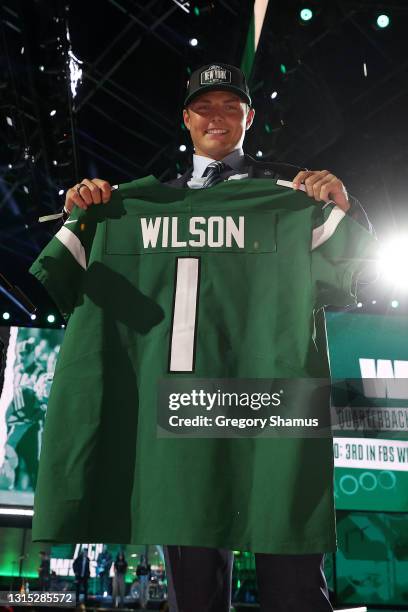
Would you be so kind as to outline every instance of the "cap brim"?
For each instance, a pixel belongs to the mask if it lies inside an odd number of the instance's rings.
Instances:
[[[245,102],[251,106],[252,102],[250,96],[243,91],[239,88],[235,86],[231,85],[219,84],[213,84],[209,85],[205,85],[200,87],[200,89],[193,93],[188,96],[187,97],[184,102],[184,108],[186,108],[194,99],[203,94],[209,91],[230,91],[236,94]]]

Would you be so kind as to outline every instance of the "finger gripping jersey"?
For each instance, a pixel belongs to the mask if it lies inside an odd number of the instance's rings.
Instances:
[[[33,538],[38,541],[151,543],[206,546],[286,554],[322,552],[336,549],[332,481],[333,460],[331,439],[161,439],[156,436],[157,385],[162,378],[258,378],[327,376],[327,352],[319,350],[314,335],[314,313],[327,303],[339,306],[354,303],[353,287],[356,275],[374,250],[370,234],[331,203],[323,209],[307,196],[265,178],[225,182],[206,190],[171,188],[149,177],[119,186],[108,204],[90,207],[86,212],[77,208],[34,263],[30,271],[43,283],[68,321],[50,395],[35,503]]]

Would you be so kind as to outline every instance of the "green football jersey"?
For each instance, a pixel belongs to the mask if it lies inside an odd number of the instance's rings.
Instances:
[[[371,255],[374,241],[368,232],[331,203],[323,207],[282,181],[251,179],[224,182],[205,190],[174,188],[161,184],[152,176],[118,186],[109,203],[74,212],[32,265],[31,272],[43,283],[68,321],[49,400],[35,500],[34,541],[152,543],[216,547],[279,554],[315,553],[336,550],[333,490],[333,455],[331,439],[278,438],[161,438],[157,436],[157,391],[160,380],[179,377],[239,379],[323,377],[329,373],[325,344],[316,338],[314,315],[325,304],[340,306],[355,302],[353,283],[362,265]]]

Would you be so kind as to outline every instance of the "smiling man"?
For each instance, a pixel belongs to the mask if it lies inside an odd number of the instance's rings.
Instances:
[[[212,91],[197,96],[187,100],[183,115],[184,122],[190,133],[194,146],[196,155],[208,157],[217,160],[221,160],[234,150],[241,150],[245,135],[245,131],[249,129],[253,122],[255,111],[250,106],[250,100],[243,102],[242,98],[232,92]]]
[[[223,262],[231,266],[206,279],[202,297],[207,299],[207,309],[198,307],[199,338],[193,348],[207,335],[221,352],[220,360],[208,367],[205,376],[222,377],[228,361],[249,379],[278,375],[270,366],[276,335],[284,338],[293,353],[296,333],[306,340],[304,361],[311,359],[323,365],[315,371],[327,373],[328,367],[324,333],[316,339],[313,303],[307,303],[306,323],[296,330],[297,316],[289,323],[283,318],[305,299],[303,295],[278,299],[265,293],[288,283],[282,270],[293,259],[293,277],[303,271],[290,290],[306,293],[301,287],[310,271],[311,250],[327,242],[342,220],[351,216],[367,229],[371,227],[360,204],[349,196],[341,180],[327,170],[311,171],[285,163],[258,161],[243,152],[244,136],[253,123],[255,114],[245,77],[237,67],[221,63],[200,66],[191,76],[184,103],[183,118],[194,145],[193,165],[181,176],[166,185],[181,189],[210,189],[226,180],[235,183],[243,179],[274,179],[271,183],[243,181],[242,190],[251,205],[252,192],[262,187],[261,214],[269,204],[269,188],[275,201],[281,197],[278,228],[280,244],[276,249],[276,216],[257,217],[256,231],[251,234],[251,213],[248,209],[247,228],[251,243],[245,246],[240,221],[227,215],[231,210],[206,209],[213,194],[229,192],[222,184],[218,190],[179,196],[184,207],[190,200],[203,205],[191,208],[190,230],[195,236],[180,246],[176,216],[170,241],[170,217],[141,218],[143,238],[138,255],[149,249],[185,248],[178,260],[199,260],[202,255],[207,275],[218,258],[212,248],[220,249]],[[204,448],[199,440],[183,440],[178,444],[141,440],[159,459],[157,472],[163,473],[163,490],[171,496],[165,500],[137,499],[138,515],[132,518],[137,525],[147,524],[156,506],[164,514],[153,522],[165,546],[171,612],[230,612],[233,546],[254,551],[261,612],[331,612],[323,569],[324,553],[336,550],[332,482],[333,461],[331,440],[261,441],[222,441]],[[172,255],[140,259],[124,243],[123,233],[131,226],[130,241],[136,234],[135,220],[111,216],[111,232],[122,222],[108,264],[137,266],[130,273],[137,278],[152,276],[150,264],[171,259]],[[106,180],[86,179],[66,192],[65,213],[67,217],[75,206],[85,210],[90,206],[109,202],[113,190]],[[307,210],[307,221],[317,212],[321,226],[305,226],[300,219],[304,248],[297,261],[292,258],[300,240],[285,241],[285,231],[297,230],[295,220],[284,222],[295,199],[299,210]],[[86,239],[82,221],[74,238],[76,219],[64,228],[60,240],[69,247],[76,240],[72,253],[80,260],[81,274],[86,267],[85,251],[79,240]],[[168,274],[162,273],[156,294],[140,315],[164,309],[158,305]],[[160,191],[158,206],[178,198],[178,192],[156,183],[151,189]],[[172,337],[173,316],[166,312],[156,324],[168,325],[163,332],[154,334],[156,339]],[[181,331],[195,330],[186,307],[182,312]],[[223,244],[214,244],[216,222],[227,230]],[[179,295],[187,295],[195,273],[192,267]],[[234,292],[239,285],[242,310],[233,311]],[[343,263],[353,242],[347,234],[342,247]],[[231,216],[243,198],[239,189],[229,191],[235,195]],[[329,202],[330,229],[326,226],[321,207]],[[158,352],[158,362],[165,353],[151,345],[140,357]],[[255,319],[257,327],[245,346],[245,333]],[[184,452],[173,463],[168,450],[176,447]],[[294,194],[287,186],[299,189],[301,184],[314,205],[301,194]],[[276,178],[289,182],[281,193],[277,193]],[[349,287],[340,288],[342,304],[350,297]],[[360,226],[350,221],[351,235],[359,237]],[[227,248],[244,249],[246,253],[224,255]],[[333,278],[352,279],[349,268]],[[158,495],[161,484],[149,488],[149,495]],[[322,267],[326,272],[332,261],[330,252]],[[94,264],[86,271],[90,279],[99,266]],[[241,265],[252,272],[241,280]],[[254,277],[260,285],[246,291]],[[142,285],[138,290],[138,300],[145,299]],[[47,483],[47,468],[43,470],[44,491]],[[206,239],[196,237],[205,235],[205,227],[211,228]],[[36,275],[48,281],[41,268]],[[325,295],[315,312],[327,303]],[[99,290],[100,282],[94,282],[91,288]],[[225,300],[213,291],[224,291]],[[160,210],[159,215],[168,215],[167,208]],[[154,410],[150,403],[145,418]],[[327,282],[318,280],[327,292]],[[311,373],[307,367],[296,372]],[[219,196],[220,207],[227,201]],[[109,252],[108,243],[100,251]],[[203,255],[197,251],[206,245]],[[50,261],[51,249],[44,261]],[[180,216],[180,227],[186,220]]]
[[[259,161],[244,153],[243,146],[245,135],[254,121],[255,113],[244,74],[238,67],[222,63],[213,63],[201,67],[193,72],[187,86],[187,91],[184,103],[183,120],[190,134],[194,147],[193,165],[181,177],[168,181],[167,184],[176,187],[201,188],[208,173],[212,173],[211,185],[232,177],[284,179],[293,182],[293,189],[298,189],[303,182],[308,196],[321,203],[331,201],[368,229],[373,231],[366,214],[359,201],[349,195],[342,181],[328,170],[307,170],[288,163]],[[78,184],[67,190],[64,209],[65,220],[74,206],[86,209],[89,205],[109,202],[112,187],[106,180],[85,178]],[[209,169],[210,163],[215,161],[223,163]]]

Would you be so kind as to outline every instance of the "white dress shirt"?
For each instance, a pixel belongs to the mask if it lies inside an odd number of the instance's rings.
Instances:
[[[216,161],[211,158],[194,154],[193,157],[193,169],[192,178],[187,183],[188,187],[195,189],[203,188],[202,186],[205,181],[205,177],[203,175],[208,165]],[[236,173],[228,177],[228,180],[235,179],[246,178],[247,174],[240,172],[244,163],[244,153],[242,148],[236,149],[227,155],[222,161],[229,166],[232,170],[236,170]]]

